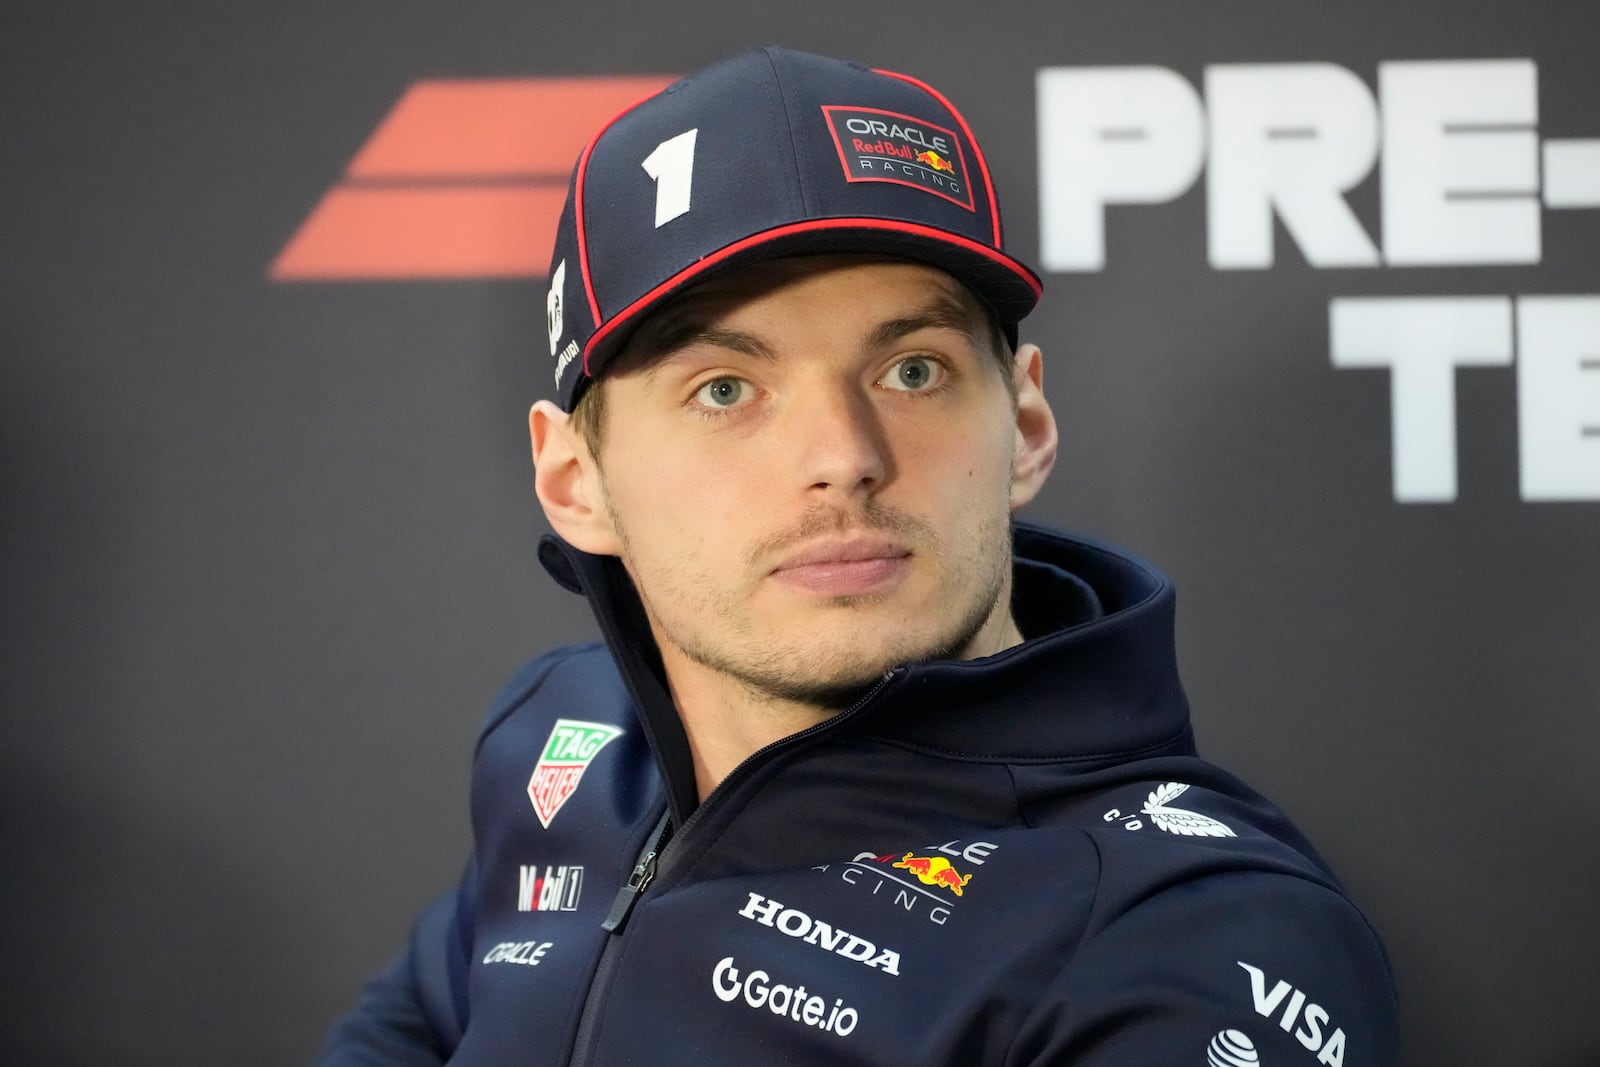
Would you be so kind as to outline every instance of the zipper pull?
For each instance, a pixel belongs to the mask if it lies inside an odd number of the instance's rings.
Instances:
[[[628,879],[625,885],[621,887],[602,926],[608,933],[619,934],[625,926],[637,900],[655,876],[659,851],[664,845],[668,829],[670,809],[662,817]]]
[[[656,852],[652,850],[644,855],[632,872],[626,884],[620,889],[608,915],[602,924],[603,929],[611,933],[620,933],[627,921],[639,895],[648,885],[655,873]]]

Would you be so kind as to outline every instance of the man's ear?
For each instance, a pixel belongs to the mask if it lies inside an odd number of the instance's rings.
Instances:
[[[568,414],[547,400],[537,401],[528,413],[536,495],[553,530],[574,547],[595,554],[620,556],[620,542],[610,516],[598,465],[581,436],[572,425]]]
[[[1042,389],[1042,352],[1035,344],[1020,345],[1014,357],[1014,378],[1017,396],[1014,459],[1010,497],[1011,509],[1016,510],[1034,499],[1054,466],[1058,445],[1058,435],[1054,417]]]

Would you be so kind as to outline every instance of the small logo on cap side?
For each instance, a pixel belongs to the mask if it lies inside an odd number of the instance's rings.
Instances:
[[[910,186],[934,194],[974,212],[975,207],[960,138],[954,131],[907,115],[876,109],[823,105],[822,110],[837,148],[847,182],[878,181]]]
[[[547,329],[551,355],[556,359],[555,380],[558,388],[565,371],[578,354],[576,341],[569,341],[565,348],[558,351],[560,339],[564,332],[564,293],[566,262],[564,258],[552,273],[550,287],[547,294]]]
[[[547,298],[547,328],[551,357],[555,356],[558,350],[560,337],[564,331],[564,317],[563,306],[566,263],[564,258],[552,273]]]

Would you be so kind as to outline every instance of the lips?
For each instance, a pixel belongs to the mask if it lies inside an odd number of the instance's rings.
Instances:
[[[909,556],[911,551],[896,543],[885,539],[869,538],[842,539],[813,543],[785,558],[774,570],[778,571],[820,565],[855,563],[883,559],[901,559]]]
[[[879,538],[851,538],[815,542],[785,557],[772,572],[773,577],[785,583],[827,596],[862,596],[886,592],[896,584],[909,568],[910,550],[895,542]]]

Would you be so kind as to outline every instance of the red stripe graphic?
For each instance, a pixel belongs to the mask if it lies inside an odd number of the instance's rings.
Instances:
[[[440,278],[543,277],[546,273],[568,174],[591,133],[619,111],[671,83],[673,76],[438,80],[417,81],[402,96],[351,161],[342,180],[325,195],[273,261],[268,274],[276,281],[341,281]]]

